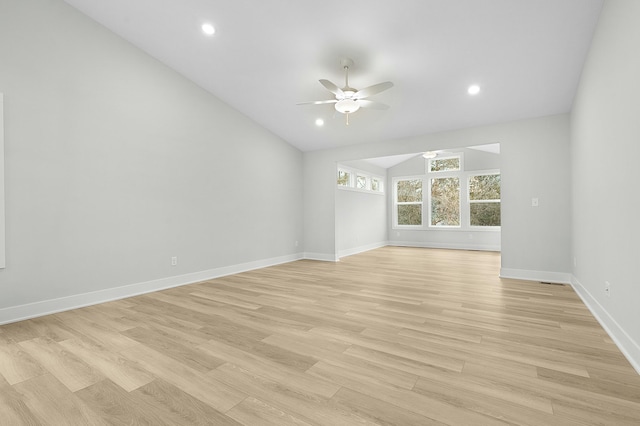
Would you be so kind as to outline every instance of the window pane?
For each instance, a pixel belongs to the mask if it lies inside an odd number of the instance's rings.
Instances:
[[[486,203],[470,203],[470,222],[471,226],[501,226],[501,219],[500,202],[488,202]]]
[[[366,189],[366,177],[364,176],[357,175],[356,182],[356,187],[360,189]]]
[[[431,179],[431,226],[460,226],[460,191],[459,178],[454,177],[448,178],[437,178]]]
[[[414,180],[403,180],[397,182],[397,202],[422,202],[422,180],[418,179]]]
[[[449,158],[445,159],[431,159],[429,165],[430,163],[430,172],[443,171],[447,171],[460,170],[460,158]]]
[[[469,200],[500,200],[500,174],[495,175],[473,176],[469,178]]]
[[[380,187],[378,179],[372,178],[371,183],[371,189],[374,191],[379,191],[380,189]]]
[[[422,225],[422,204],[410,204],[408,205],[398,205],[398,225]]]
[[[339,169],[338,174],[337,184],[341,186],[350,186],[350,173],[340,170]]]

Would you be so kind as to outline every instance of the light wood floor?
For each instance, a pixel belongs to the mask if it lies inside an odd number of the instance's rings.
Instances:
[[[385,247],[333,263],[301,261],[0,327],[0,424],[5,425],[134,425],[472,425],[640,425],[640,378],[569,286],[498,279],[499,253]]]

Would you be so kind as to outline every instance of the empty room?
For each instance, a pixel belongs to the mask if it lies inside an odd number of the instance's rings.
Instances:
[[[638,193],[640,146],[640,2],[636,0],[233,0],[0,0],[0,425],[640,425],[640,234]]]

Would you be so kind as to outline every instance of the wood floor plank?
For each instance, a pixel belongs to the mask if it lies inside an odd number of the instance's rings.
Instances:
[[[127,392],[109,380],[104,378],[104,380],[76,392],[76,396],[82,400],[84,404],[100,415],[104,418],[109,418],[112,424],[133,425],[164,426],[170,426],[175,424],[172,420],[155,405],[151,404],[139,397],[138,394]]]
[[[52,375],[47,374],[33,378],[15,385],[14,389],[21,394],[23,400],[41,424],[46,425],[93,425],[100,426],[110,424],[102,416],[83,403],[80,399]]]
[[[295,390],[325,397],[330,397],[336,393],[340,386],[334,383],[321,380],[315,380],[297,369],[264,357],[260,354],[251,353],[223,343],[213,341],[198,347],[201,349],[222,359],[226,359],[228,363],[239,367],[248,372],[275,382],[286,382],[288,386]]]
[[[72,392],[73,392],[103,380],[104,378],[98,371],[94,369],[79,358],[65,350],[61,345],[54,341],[43,338],[38,338],[21,342],[19,345],[32,357],[38,361],[46,370],[54,376]]]
[[[171,420],[170,424],[179,425],[199,425],[240,426],[241,424],[224,414],[195,398],[173,385],[158,378],[133,392],[137,399],[143,401]]]
[[[294,416],[289,413],[276,408],[254,397],[247,397],[246,399],[232,408],[226,414],[244,425],[283,426],[312,426],[312,425]]]
[[[4,378],[8,383],[12,385],[37,376],[45,374],[46,370],[30,355],[26,352],[17,344],[12,343],[8,344],[0,344],[0,376]]]
[[[293,416],[311,424],[346,426],[357,424],[371,425],[375,424],[357,413],[330,404],[329,399],[310,392],[304,392],[294,386],[277,382],[256,374],[232,364],[224,364],[208,374],[230,386],[234,386],[277,409],[289,413]]]
[[[145,326],[130,329],[123,332],[126,336],[175,360],[193,369],[204,373],[224,363],[224,361],[206,354],[190,345],[189,342],[185,342],[175,336],[162,331],[153,326]]]
[[[121,333],[116,329],[110,328],[109,325],[91,318],[88,312],[92,312],[89,307],[76,310],[59,313],[54,315],[56,319],[61,321],[71,329],[75,330],[76,334],[81,334],[84,338],[93,340],[97,343],[110,349],[115,351],[124,349],[134,346],[138,343]]]
[[[474,392],[468,389],[462,390],[441,381],[434,383],[420,377],[413,390],[417,393],[453,406],[479,414],[509,424],[535,426],[553,424],[554,420],[553,414],[525,406],[520,403],[514,403],[507,399],[496,398],[485,393]],[[562,423],[568,426],[579,424],[573,420],[565,419]]]
[[[253,341],[245,338],[241,335],[229,334],[215,336],[210,342],[199,346],[199,348],[204,349],[215,357],[217,347],[221,348],[226,346],[230,346],[242,352],[255,354],[259,357],[264,358],[282,365],[302,372],[305,371],[317,362],[317,358],[297,353],[281,347],[260,341]]]
[[[141,344],[135,347],[122,351],[121,355],[138,364],[153,375],[170,383],[194,397],[206,403],[215,409],[223,413],[244,399],[247,395],[233,387],[228,386],[194,369],[144,345]]]
[[[122,357],[119,353],[110,351],[94,342],[87,339],[76,338],[63,341],[58,343],[69,352],[73,354],[97,371],[104,377],[108,378],[127,391],[132,391],[154,380],[154,376],[143,369],[136,363]]]
[[[446,424],[413,412],[408,410],[405,410],[393,404],[387,403],[381,400],[352,390],[347,388],[342,388],[338,393],[331,398],[331,403],[342,408],[356,413],[360,416],[376,424],[383,425],[412,426],[437,426]]]
[[[570,286],[499,278],[500,253],[397,247],[384,247],[331,262],[301,260],[21,322],[0,326],[0,425],[126,424],[310,425],[408,425],[412,424],[479,425],[640,425],[640,377]]]
[[[0,418],[4,424],[18,426],[38,426],[42,424],[35,415],[34,415],[26,404],[24,395],[20,394],[16,389],[11,386],[0,376]]]

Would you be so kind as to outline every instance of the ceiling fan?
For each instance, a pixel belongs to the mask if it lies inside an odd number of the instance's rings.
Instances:
[[[324,79],[318,81],[328,90],[335,95],[335,99],[327,100],[298,103],[298,105],[309,104],[329,104],[333,103],[336,111],[346,115],[346,124],[349,125],[349,115],[355,112],[361,107],[376,109],[388,109],[389,105],[367,99],[366,98],[379,93],[392,87],[393,83],[389,81],[376,84],[360,90],[355,89],[349,86],[349,69],[354,63],[352,59],[346,58],[341,60],[341,64],[345,72],[345,83],[344,87],[340,88],[335,84],[328,80]]]

